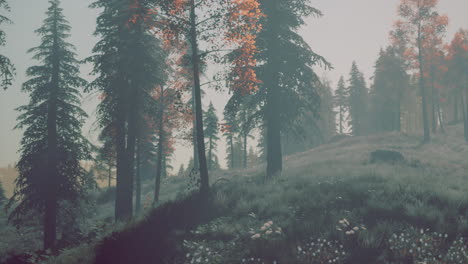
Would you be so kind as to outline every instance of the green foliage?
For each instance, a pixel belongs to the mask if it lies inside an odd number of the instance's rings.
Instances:
[[[10,59],[0,53],[0,88],[6,89],[11,86],[13,78],[15,74],[15,68]],[[0,28],[0,47],[5,46],[6,40],[6,34],[4,30]],[[10,8],[6,0],[0,0],[0,10],[9,12]],[[3,24],[10,24],[13,22],[9,18],[5,16],[0,14],[0,27]]]
[[[396,131],[400,131],[402,97],[405,89],[407,89],[409,85],[409,78],[406,71],[403,59],[398,54],[394,47],[389,47],[385,50],[381,50],[375,65],[374,82],[372,88],[370,97],[371,127],[375,132]]]
[[[210,170],[219,168],[219,163],[215,154],[217,146],[217,142],[219,139],[218,135],[219,133],[218,123],[218,118],[216,114],[216,111],[211,101],[208,109],[204,114],[204,122],[203,120],[205,126],[204,131],[205,138],[207,139],[207,143],[208,147],[207,160],[208,169]]]
[[[86,188],[89,181],[86,171],[81,167],[80,161],[90,159],[91,144],[81,134],[81,129],[87,115],[79,106],[81,98],[78,89],[86,85],[86,81],[79,77],[79,63],[74,52],[74,46],[66,42],[70,31],[70,27],[64,16],[57,0],[51,0],[49,9],[45,12],[47,16],[43,24],[36,32],[41,38],[41,45],[28,50],[40,64],[27,68],[27,75],[29,79],[23,85],[22,91],[29,93],[30,99],[29,104],[18,108],[21,113],[16,128],[24,130],[20,151],[21,155],[17,167],[19,175],[16,181],[16,187],[9,205],[16,205],[9,218],[16,222],[32,211],[38,210],[39,214],[43,212],[45,204],[45,200],[48,195],[50,183],[47,165],[48,145],[48,124],[49,108],[56,99],[57,123],[57,166],[58,174],[56,179],[58,188],[56,200],[61,201],[66,201],[77,204],[86,192]],[[57,87],[54,87],[54,76],[58,76]],[[57,64],[57,68],[51,66]]]
[[[322,78],[317,84],[317,91],[320,98],[320,106],[318,109],[317,113],[307,112],[300,116],[297,120],[294,128],[283,132],[282,143],[282,149],[286,155],[299,152],[302,152],[325,143],[336,134],[336,114],[334,110],[334,106],[332,92],[329,80]]]
[[[365,81],[364,76],[359,70],[355,62],[353,62],[352,67],[350,72],[349,87],[348,89],[349,93],[348,103],[349,105],[349,125],[351,129],[353,135],[358,136],[365,135],[368,130],[368,93]]]
[[[335,92],[334,99],[334,103],[335,105],[338,109],[338,121],[339,133],[344,135],[345,131],[345,120],[347,120],[346,114],[349,109],[349,101],[348,103],[349,92],[348,88],[346,86],[343,76],[341,76],[338,83],[337,88]]]

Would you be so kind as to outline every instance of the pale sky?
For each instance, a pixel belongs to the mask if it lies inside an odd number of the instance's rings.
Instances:
[[[358,66],[364,73],[367,80],[372,76],[374,63],[380,49],[388,44],[388,34],[396,17],[396,7],[399,0],[311,0],[313,6],[319,9],[324,13],[324,17],[307,19],[308,26],[301,29],[301,33],[315,52],[323,56],[333,65],[334,69],[325,73],[335,85],[340,75],[347,77],[353,60],[357,62]],[[25,70],[34,63],[26,52],[29,48],[39,45],[39,40],[33,31],[41,25],[48,4],[48,0],[9,0],[13,12],[7,15],[14,21],[13,25],[6,26],[7,38],[7,46],[0,49],[0,53],[8,56],[13,62],[17,69],[17,75],[13,86],[6,91],[0,91],[0,168],[18,160],[18,152],[22,131],[13,130],[18,113],[13,109],[27,103],[28,99],[27,95],[20,92],[21,85],[25,80]],[[61,0],[65,15],[70,22],[72,27],[70,42],[75,45],[80,59],[89,56],[96,40],[92,35],[94,30],[97,11],[87,8],[93,0]],[[440,0],[439,9],[440,13],[448,15],[450,20],[447,35],[449,40],[459,28],[468,28],[468,0]],[[92,131],[95,107],[98,101],[95,95],[84,94],[83,107],[91,117],[84,129],[83,133],[93,141],[96,133]],[[173,158],[173,165],[176,171],[181,163],[187,163],[192,153],[191,147],[186,142],[180,142]],[[220,115],[229,97],[225,92],[207,91],[207,95],[204,99],[205,106],[212,100]],[[225,141],[219,143],[218,154],[221,165],[225,166]],[[86,65],[81,68],[83,77],[89,79],[90,66]],[[321,74],[322,70],[316,70]]]

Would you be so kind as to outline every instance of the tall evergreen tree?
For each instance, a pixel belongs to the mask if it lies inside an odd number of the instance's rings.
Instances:
[[[153,22],[152,6],[146,1],[122,0],[98,0],[90,7],[102,9],[97,21],[97,27],[95,33],[100,39],[92,51],[96,54],[88,59],[94,63],[93,74],[97,76],[90,86],[90,89],[95,89],[103,93],[103,100],[99,106],[98,112],[101,125],[105,126],[111,122],[115,122],[116,130],[117,172],[115,215],[116,220],[125,220],[131,218],[133,211],[133,197],[136,145],[139,129],[138,125],[145,114],[153,109],[154,100],[151,96],[151,91],[158,85],[163,85],[165,81],[165,54],[161,48],[161,44],[151,31]]]
[[[235,136],[237,131],[238,126],[236,124],[235,117],[235,113],[230,112],[228,108],[225,108],[224,113],[224,118],[225,122],[226,123],[222,124],[221,131],[226,139],[227,143],[227,154],[226,158],[227,162],[227,165],[229,169],[234,169],[235,167],[236,161],[235,148],[234,143],[235,145]]]
[[[21,156],[17,166],[19,172],[13,197],[10,201],[11,206],[15,200],[19,202],[10,215],[10,219],[19,220],[30,211],[36,211],[43,216],[44,238],[44,249],[53,248],[56,240],[57,228],[57,217],[61,208],[59,204],[63,201],[77,203],[84,192],[86,173],[79,162],[90,158],[89,148],[90,144],[81,134],[81,130],[86,114],[79,106],[80,102],[79,88],[86,86],[86,81],[79,77],[79,63],[74,52],[74,46],[67,42],[69,35],[70,27],[59,6],[59,0],[50,0],[44,23],[36,32],[41,38],[41,45],[28,50],[41,64],[28,68],[27,75],[30,79],[23,84],[22,90],[30,95],[30,103],[17,109],[23,114],[19,115],[17,128],[25,129],[21,143]]]
[[[258,50],[257,59],[260,65],[257,70],[258,77],[262,82],[258,90],[254,95],[255,107],[249,110],[253,116],[257,110],[263,117],[262,123],[266,134],[265,138],[267,162],[267,177],[270,178],[280,174],[282,170],[282,158],[281,133],[292,127],[296,120],[302,115],[309,112],[317,113],[319,106],[319,98],[316,86],[318,79],[312,69],[313,65],[320,64],[330,66],[322,57],[314,53],[309,46],[297,32],[300,27],[305,24],[304,18],[312,15],[321,17],[321,12],[309,5],[310,1],[297,1],[263,0],[260,3],[261,12],[265,15],[262,19],[262,29],[258,36]]]
[[[13,78],[15,74],[15,68],[9,58],[1,54],[0,55],[0,88],[7,89],[12,83]],[[0,28],[0,47],[5,46],[6,42],[6,34],[4,30]],[[4,10],[8,12],[11,10],[6,0],[0,0],[0,10]],[[0,14],[0,26],[4,24],[10,24],[13,22],[9,18],[5,16]]]
[[[339,80],[334,99],[335,105],[338,109],[338,122],[339,132],[342,136],[344,133],[344,129],[346,118],[347,120],[346,114],[349,109],[348,101],[349,93],[349,92],[346,86],[343,76],[341,76]]]
[[[208,150],[208,169],[210,170],[214,169],[214,166],[217,162],[217,158],[215,152],[216,152],[217,142],[219,140],[218,133],[219,135],[218,122],[218,118],[216,114],[216,111],[212,103],[210,102],[208,109],[204,114],[204,122],[205,126],[204,133],[207,140]]]
[[[349,124],[351,128],[353,135],[357,136],[361,136],[367,134],[368,122],[368,92],[366,86],[365,80],[363,74],[359,70],[355,62],[353,62],[352,67],[350,72],[349,87],[349,96],[348,100],[349,104]]]
[[[448,67],[448,71],[447,75],[449,84],[452,88],[455,98],[459,97],[464,123],[464,138],[468,143],[468,70],[468,30],[464,29],[460,29],[455,35],[448,47],[447,63]],[[459,108],[456,105],[455,103],[455,108]]]
[[[400,131],[401,127],[401,104],[404,89],[409,86],[409,78],[407,74],[403,60],[398,55],[394,48],[390,46],[386,49],[380,51],[379,56],[376,62],[375,67],[374,81],[371,93],[370,102],[372,128],[375,132],[396,131]]]

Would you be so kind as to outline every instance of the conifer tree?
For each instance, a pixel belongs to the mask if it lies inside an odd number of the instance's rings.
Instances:
[[[208,169],[210,170],[214,169],[214,166],[217,162],[217,158],[215,152],[216,152],[217,142],[219,140],[218,133],[219,135],[218,122],[218,118],[216,114],[216,111],[212,103],[210,102],[208,109],[204,114],[204,122],[205,126],[204,133],[207,140],[208,150]]]
[[[115,122],[116,131],[117,173],[115,215],[116,220],[126,220],[132,217],[133,209],[133,196],[135,169],[136,144],[142,117],[153,109],[154,100],[151,96],[151,92],[156,86],[164,84],[166,76],[165,52],[161,49],[161,44],[151,31],[154,17],[152,6],[148,1],[122,0],[97,0],[91,7],[100,8],[101,12],[97,20],[97,27],[94,35],[101,37],[93,51],[95,55],[89,58],[89,61],[94,63],[93,74],[97,77],[88,88],[97,90],[103,94],[103,100],[98,108],[99,122],[104,127],[111,122]]]
[[[468,143],[468,70],[468,30],[464,29],[460,29],[455,35],[448,47],[447,63],[448,67],[448,71],[447,75],[449,84],[452,87],[455,98],[459,97],[462,111],[462,115],[464,122],[464,138]],[[458,108],[455,102],[455,108]]]
[[[349,124],[351,128],[353,135],[357,136],[361,136],[367,134],[368,118],[368,92],[366,86],[365,80],[363,74],[359,70],[355,62],[353,62],[352,67],[350,72],[349,87],[349,96],[348,100],[349,104]]]
[[[90,144],[81,134],[81,130],[86,114],[79,106],[80,102],[80,94],[78,89],[86,85],[86,81],[79,77],[79,63],[74,52],[74,46],[67,42],[69,35],[70,27],[59,6],[59,0],[50,0],[44,23],[36,32],[41,38],[41,44],[37,47],[30,49],[29,53],[33,53],[33,58],[39,61],[38,65],[28,68],[27,73],[29,79],[23,85],[22,91],[29,93],[30,99],[29,104],[18,108],[21,113],[18,119],[17,128],[24,129],[23,138],[21,142],[21,155],[17,167],[19,173],[14,194],[10,201],[10,205],[19,202],[10,215],[10,220],[17,221],[32,211],[43,215],[44,249],[53,248],[56,240],[58,215],[61,210],[61,202],[66,201],[76,204],[84,193],[86,185],[86,171],[80,166],[80,161],[90,159]]]
[[[370,103],[372,128],[375,132],[396,131],[400,131],[401,127],[401,103],[404,89],[409,86],[409,77],[406,72],[405,66],[403,61],[398,55],[394,47],[391,46],[386,49],[380,51],[379,56],[376,62],[375,67],[374,81],[371,93]]]
[[[346,114],[349,108],[348,101],[349,92],[345,84],[345,82],[343,76],[341,76],[339,80],[334,99],[335,105],[338,109],[338,120],[339,132],[342,136],[344,132],[344,127],[346,119],[347,119]]]
[[[15,68],[9,58],[4,55],[0,54],[0,88],[6,89],[11,86],[13,78],[15,74]],[[0,47],[5,46],[6,42],[6,34],[4,30],[0,28]],[[4,10],[8,12],[11,10],[6,0],[0,0],[0,10]],[[0,14],[0,26],[4,24],[10,24],[13,22],[9,18],[5,16]]]
[[[310,1],[261,0],[259,5],[264,16],[261,21],[262,29],[257,38],[259,51],[257,55],[258,65],[256,72],[261,83],[258,90],[254,93],[256,105],[248,110],[253,116],[257,112],[262,113],[263,118],[262,122],[266,135],[265,139],[267,167],[266,177],[270,178],[280,174],[282,170],[282,159],[281,134],[289,128],[292,128],[296,120],[305,113],[317,113],[319,108],[319,98],[317,90],[318,79],[311,67],[318,64],[329,66],[328,62],[312,51],[310,47],[297,32],[298,28],[305,24],[304,18],[311,16],[322,16],[321,12],[309,5]]]
[[[235,117],[235,113],[230,112],[228,108],[225,108],[224,113],[224,118],[225,122],[221,127],[221,131],[226,139],[227,143],[227,164],[229,169],[234,169],[236,164],[235,151],[235,136],[237,131],[238,126],[236,124]]]

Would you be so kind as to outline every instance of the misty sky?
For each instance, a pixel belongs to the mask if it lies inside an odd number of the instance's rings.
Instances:
[[[380,49],[388,44],[388,34],[396,17],[396,6],[400,0],[312,0],[313,6],[319,9],[324,13],[324,17],[307,19],[308,25],[302,29],[301,33],[315,52],[323,56],[332,63],[334,69],[324,73],[318,69],[319,74],[325,74],[335,85],[340,75],[347,77],[353,60],[357,62],[358,66],[364,73],[367,80],[372,76],[374,63]],[[13,25],[6,26],[7,36],[7,44],[5,48],[1,48],[1,54],[6,54],[13,62],[17,69],[17,76],[13,86],[9,90],[0,92],[0,167],[15,162],[18,158],[18,152],[22,131],[13,130],[18,113],[14,109],[19,106],[27,103],[28,96],[20,92],[20,86],[25,80],[24,71],[34,63],[26,52],[30,48],[39,45],[39,39],[34,32],[41,24],[48,4],[48,0],[9,0],[13,12],[7,15],[14,21]],[[61,0],[65,15],[72,25],[72,36],[69,41],[75,45],[80,59],[89,56],[96,39],[92,36],[95,26],[95,21],[98,11],[89,9],[88,6],[93,0]],[[440,13],[448,15],[450,20],[447,35],[449,39],[461,27],[468,28],[468,0],[440,0],[439,9]],[[85,94],[83,107],[88,113],[92,117],[85,127],[83,133],[94,141],[97,125],[93,124],[95,107],[98,102],[95,94]],[[187,142],[180,142],[173,158],[173,166],[177,170],[181,163],[187,163],[192,153],[191,148]],[[229,96],[224,92],[207,91],[207,95],[204,99],[205,106],[212,100],[220,115]],[[218,156],[222,166],[225,166],[225,142],[219,142]],[[83,77],[89,79],[90,65],[85,65],[81,68]]]

